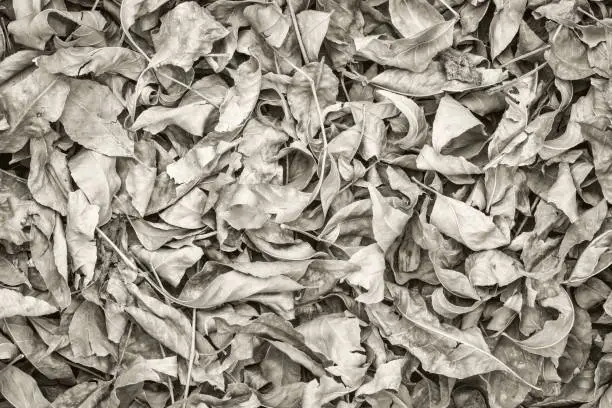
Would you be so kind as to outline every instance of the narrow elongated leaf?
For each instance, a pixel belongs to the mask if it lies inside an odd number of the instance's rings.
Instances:
[[[25,296],[18,292],[8,289],[0,288],[0,294],[2,301],[2,306],[0,309],[0,316],[3,318],[15,316],[42,316],[53,313],[58,310],[57,308],[44,300],[33,296]]]

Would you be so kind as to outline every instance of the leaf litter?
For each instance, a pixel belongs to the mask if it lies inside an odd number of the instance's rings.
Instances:
[[[23,408],[254,407],[291,408],[428,407],[432,408],[609,407],[612,403],[612,147],[612,6],[600,0],[335,0],[262,2],[257,0],[2,0],[0,12],[0,406]]]

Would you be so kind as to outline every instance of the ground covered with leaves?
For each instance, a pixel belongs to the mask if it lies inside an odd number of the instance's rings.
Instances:
[[[0,395],[0,408],[257,408],[416,408],[612,407],[612,111],[612,7],[609,1],[565,0],[0,0]]]

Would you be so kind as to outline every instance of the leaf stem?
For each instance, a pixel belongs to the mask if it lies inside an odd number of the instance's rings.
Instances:
[[[453,14],[456,19],[460,19],[460,15],[444,0],[437,0],[442,4]]]
[[[440,194],[442,194],[429,186],[426,185],[418,180],[414,177],[411,177],[411,180],[421,187],[428,191],[433,193],[437,195]]]
[[[287,4],[289,9],[292,21],[296,34],[297,39],[301,54],[303,59],[306,64],[310,62],[302,40],[302,38],[298,24],[295,12],[291,0],[287,0]]]
[[[524,59],[544,51],[550,48],[551,46],[550,44],[546,44],[542,46],[535,49],[531,51],[516,57],[500,65],[500,69],[501,68],[505,67],[513,63]]]
[[[548,62],[544,62],[528,72],[508,82],[489,89],[486,92],[489,94],[491,94],[499,91],[513,86],[520,81],[525,78],[530,76],[544,68],[548,66]]]
[[[9,367],[13,365],[19,361],[24,358],[24,354],[19,354],[9,362],[1,369],[0,368],[0,373],[2,373]]]
[[[578,11],[583,14],[589,17],[595,21],[596,22],[606,27],[611,28],[612,28],[612,26],[609,25],[605,23],[600,19],[593,15],[592,13],[588,12],[580,7],[578,7],[577,10]]]
[[[189,391],[190,383],[195,355],[195,351],[196,317],[196,309],[194,308],[192,312],[192,323],[191,344],[188,369],[184,394],[183,404],[182,407],[186,408],[187,404],[187,400],[189,395]]]
[[[171,381],[170,376],[167,376],[167,385],[169,390],[169,394],[172,405],[173,404],[175,403],[175,399],[173,386]],[[163,358],[166,358],[166,356],[163,345],[159,343],[160,350]]]
[[[13,178],[22,183],[27,184],[27,179],[22,178],[6,170],[2,169],[0,169],[0,172],[8,176]]]

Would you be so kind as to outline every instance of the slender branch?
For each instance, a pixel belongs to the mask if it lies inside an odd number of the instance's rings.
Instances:
[[[501,68],[505,67],[513,63],[524,59],[544,51],[550,48],[551,46],[550,44],[546,44],[542,46],[535,49],[531,51],[514,58],[500,65],[500,69]]]
[[[295,12],[291,0],[288,0],[287,3],[290,13],[293,25],[295,30],[298,43],[301,53],[305,63],[309,63],[310,61],[309,59],[303,43],[302,38],[298,24]]]
[[[437,195],[438,194],[442,194],[430,187],[421,182],[414,177],[411,177],[411,180],[421,187],[428,191],[433,193]]]
[[[19,361],[20,360],[24,358],[24,354],[19,354],[3,367],[0,369],[0,373],[2,373],[9,367],[13,365]]]
[[[444,0],[437,0],[441,3],[453,14],[456,19],[460,19],[460,15]]]
[[[195,345],[196,323],[196,310],[194,307],[192,314],[192,326],[191,341],[191,345],[189,359],[189,363],[188,367],[186,383],[185,387],[183,403],[182,407],[186,408],[187,404],[187,400],[189,395],[189,391],[190,383],[195,355]]]
[[[175,402],[174,390],[170,376],[165,377],[167,380],[167,384],[169,391],[171,403],[174,404]],[[159,343],[160,350],[163,358],[166,358],[166,356],[163,345]]]
[[[513,86],[519,82],[523,79],[532,75],[542,69],[549,65],[546,61],[528,72],[508,82],[489,89],[486,91],[489,95],[496,92]]]

